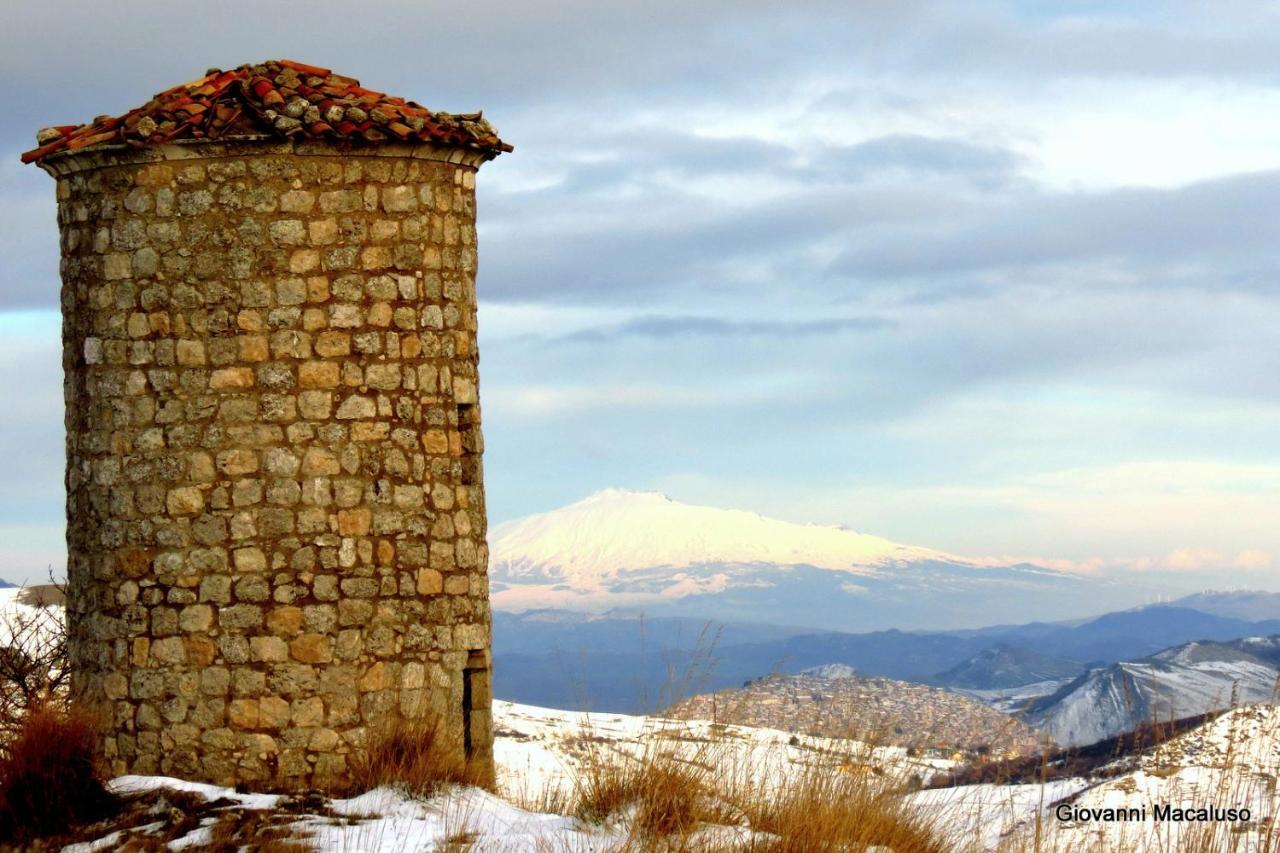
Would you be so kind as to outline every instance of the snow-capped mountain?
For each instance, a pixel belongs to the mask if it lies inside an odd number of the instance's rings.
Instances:
[[[1192,642],[1173,647],[1146,658],[1093,668],[1053,694],[1033,703],[1026,712],[1026,721],[1063,745],[1084,745],[1131,730],[1145,722],[1174,720],[1228,707],[1234,703],[1273,701],[1277,684],[1280,637],[1246,639],[1229,642]]]
[[[492,565],[506,580],[542,579],[574,583],[579,588],[607,583],[627,573],[663,566],[681,570],[708,563],[802,565],[866,575],[895,561],[948,558],[938,551],[896,544],[889,540],[837,527],[795,524],[748,512],[682,504],[660,493],[607,489],[560,509],[519,519],[496,527],[491,544]]]
[[[839,527],[791,523],[749,512],[683,504],[658,493],[609,489],[565,507],[496,525],[490,536],[490,574],[495,608],[511,611],[550,607],[598,611],[614,607],[641,607],[648,613],[853,630],[895,627],[941,628],[992,623],[1007,611],[1026,618],[1061,618],[1096,610],[1096,581],[1027,564],[960,557],[930,548],[908,545]]]

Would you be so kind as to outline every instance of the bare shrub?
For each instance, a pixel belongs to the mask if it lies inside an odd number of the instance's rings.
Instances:
[[[45,707],[27,710],[18,734],[6,743],[0,753],[0,838],[22,841],[64,833],[75,825],[97,820],[114,811],[117,801],[105,788],[95,763],[96,722],[82,713]]]
[[[37,708],[65,706],[68,691],[67,640],[63,590],[58,584],[51,583],[23,588],[15,599],[20,605],[0,610],[0,740],[6,740],[16,736],[28,711]]]

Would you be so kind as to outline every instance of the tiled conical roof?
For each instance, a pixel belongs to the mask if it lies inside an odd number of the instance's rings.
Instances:
[[[117,117],[101,116],[86,124],[46,128],[38,134],[38,147],[21,155],[24,163],[36,162],[58,153],[109,145],[154,146],[178,140],[288,137],[369,143],[388,141],[432,143],[478,149],[492,157],[513,148],[502,141],[481,114],[452,114],[428,110],[417,103],[363,88],[356,79],[335,74],[327,69],[288,60],[271,60],[226,71],[212,69],[200,78],[159,93],[142,106]]]

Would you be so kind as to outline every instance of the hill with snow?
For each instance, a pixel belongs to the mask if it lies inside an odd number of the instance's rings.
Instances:
[[[1280,708],[1263,705],[1241,706],[1140,754],[1119,759],[1086,778],[1067,778],[1043,784],[983,784],[930,790],[909,796],[915,806],[944,813],[957,850],[1135,851],[1228,850],[1243,853],[1262,853],[1276,849],[1275,823],[1280,797],[1274,781],[1280,772]],[[1248,820],[1222,819],[1227,809],[1248,810]],[[1124,818],[1107,818],[1107,810],[1123,811]],[[1172,820],[1166,815],[1177,809],[1185,817]]]
[[[1275,697],[1280,659],[1280,637],[1256,638],[1225,642],[1188,642],[1145,658],[1093,668],[1054,693],[1031,703],[1025,714],[1026,721],[1062,745],[1085,745],[1131,730],[1145,722],[1175,720],[1225,708],[1237,703],[1272,701]]]
[[[840,664],[811,668],[798,675],[771,674],[735,688],[691,696],[665,710],[664,714],[683,719],[708,719],[745,726],[783,729],[802,735],[852,738],[878,744],[937,751],[946,755],[1030,755],[1039,751],[1043,740],[1023,722],[961,693],[899,680],[865,677]]]
[[[1098,581],[1023,563],[959,556],[837,527],[787,522],[750,512],[684,504],[660,494],[609,489],[565,507],[496,525],[490,534],[490,574],[495,608],[512,611],[546,608],[597,611],[620,607],[641,608],[651,614],[802,625],[844,631],[896,627],[942,628],[989,623],[994,612],[1017,612],[1028,618],[1083,615],[1096,606]]]

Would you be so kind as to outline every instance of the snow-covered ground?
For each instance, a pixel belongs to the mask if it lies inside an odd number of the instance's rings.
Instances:
[[[832,772],[849,772],[849,761],[875,762],[887,772],[925,773],[944,768],[944,762],[920,762],[893,748],[871,750],[836,741],[808,738],[799,743],[780,731],[679,722],[623,715],[588,715],[499,702],[495,706],[500,787],[496,795],[473,789],[456,789],[426,801],[384,787],[350,799],[333,800],[313,811],[284,810],[291,833],[317,850],[381,853],[385,851],[449,849],[449,841],[469,843],[474,851],[621,850],[629,834],[624,823],[594,825],[532,808],[559,790],[571,790],[577,768],[594,749],[634,755],[655,747],[699,760],[715,760],[717,774],[757,773],[770,785],[782,785],[815,762],[831,762]],[[1280,770],[1280,708],[1252,706],[1234,710],[1140,758],[1103,770],[1104,779],[1067,779],[1044,784],[987,784],[916,792],[907,800],[947,833],[957,853],[1038,849],[1048,851],[1175,851],[1205,824],[1155,821],[1156,804],[1180,807],[1250,807],[1250,822],[1208,825],[1232,840],[1238,853],[1265,850],[1262,840],[1277,804],[1275,780]],[[177,851],[209,842],[220,811],[282,809],[284,799],[163,778],[130,776],[111,783],[122,794],[173,789],[223,804],[169,845]],[[1146,809],[1146,821],[1110,822],[1058,819],[1055,809],[1065,801],[1080,809],[1117,808]],[[752,836],[747,827],[706,826],[693,842],[725,849]],[[126,838],[116,832],[68,849],[73,853],[116,850]]]
[[[922,791],[909,796],[910,803],[934,817],[936,825],[946,831],[958,850],[995,851],[1034,826],[1038,815],[1042,821],[1049,819],[1049,808],[1055,803],[1088,787],[1088,781],[1081,779],[1071,779],[1039,784],[1003,785],[995,784],[975,785]]]
[[[1042,785],[976,785],[910,794],[910,802],[925,809],[938,809],[958,848],[967,846],[981,850],[1112,851],[1232,850],[1241,853],[1276,850],[1280,835],[1271,825],[1280,802],[1275,783],[1280,770],[1280,709],[1266,704],[1237,708],[1139,758],[1104,767],[1102,780],[1069,779]],[[1158,807],[1185,809],[1249,809],[1249,820],[1159,820]],[[1096,812],[1105,809],[1126,810],[1128,819]],[[1058,804],[1071,807],[1061,820]]]
[[[1269,843],[1264,840],[1278,804],[1276,782],[1280,767],[1280,708],[1256,705],[1235,709],[1144,756],[1137,769],[1088,789],[1075,802],[1082,808],[1143,808],[1148,816],[1144,821],[1127,823],[1051,822],[1052,832],[1063,844],[1080,843],[1099,837],[1115,848],[1141,845],[1147,849],[1179,850],[1186,834],[1202,831],[1197,822],[1155,820],[1156,806],[1171,805],[1186,808],[1248,808],[1250,821],[1217,823],[1222,839],[1233,838],[1236,851],[1274,850],[1280,839],[1274,832]],[[1198,844],[1195,849],[1213,849],[1208,845]]]
[[[859,765],[878,768],[882,773],[904,780],[917,775],[923,781],[956,765],[950,760],[910,757],[904,747],[872,747],[847,740],[793,735],[776,729],[718,725],[702,720],[668,720],[654,717],[562,711],[500,701],[494,703],[495,751],[500,793],[516,802],[541,802],[558,792],[569,793],[582,763],[602,755],[638,756],[653,746],[685,760],[714,761],[722,778],[728,776],[759,789],[787,783],[816,764],[829,764],[832,768]]]
[[[526,811],[482,790],[460,789],[426,801],[411,798],[392,788],[379,788],[356,797],[331,801],[328,806],[333,815],[301,815],[292,823],[293,840],[311,845],[315,850],[348,853],[384,853],[446,849],[449,841],[473,840],[475,850],[527,851],[560,850],[602,850],[626,839],[616,828],[591,827],[563,816]],[[231,789],[192,783],[168,777],[125,776],[112,781],[112,790],[125,795],[162,791],[180,791],[198,795],[209,802],[226,801],[225,809],[272,810],[280,806],[282,798],[274,795],[240,794]],[[216,817],[206,817],[199,826],[168,845],[173,851],[209,845]],[[127,837],[118,830],[93,841],[67,846],[63,853],[101,853],[121,848]]]
[[[496,701],[494,711],[499,788],[497,795],[474,789],[457,789],[424,802],[384,787],[353,798],[330,801],[323,813],[298,815],[291,829],[318,850],[351,853],[442,849],[446,839],[468,839],[476,850],[525,851],[566,850],[612,850],[624,846],[629,834],[625,825],[590,825],[568,817],[535,811],[536,804],[567,800],[582,762],[611,756],[639,756],[654,748],[683,760],[714,761],[719,776],[763,788],[783,785],[816,764],[830,765],[832,772],[847,771],[852,763],[878,767],[885,773],[928,775],[952,767],[952,762],[911,758],[898,747],[869,748],[854,742],[820,738],[797,739],[783,731],[624,715],[569,712]],[[172,789],[197,795],[208,801],[226,800],[223,809],[272,810],[282,806],[282,796],[238,793],[230,789],[161,777],[125,776],[111,782],[113,789],[125,795]],[[169,846],[176,851],[209,842],[216,812]],[[725,843],[751,835],[744,827],[707,826],[700,833],[702,843]],[[68,847],[69,853],[93,853],[117,849],[125,839],[115,831],[93,842]]]
[[[709,763],[716,777],[748,785],[760,792],[783,786],[817,766],[834,773],[873,772],[891,780],[927,779],[952,767],[951,762],[912,757],[901,747],[871,747],[847,741],[796,736],[784,731],[638,716],[571,712],[496,701],[494,713],[499,784],[496,794],[462,787],[423,801],[384,787],[351,799],[327,801],[322,808],[302,807],[273,795],[251,794],[159,777],[121,777],[111,784],[121,794],[177,790],[213,803],[197,824],[185,827],[168,845],[176,851],[210,842],[220,816],[229,812],[277,812],[276,821],[317,850],[371,851],[447,849],[449,840],[469,842],[474,850],[611,850],[625,846],[629,833],[626,824],[590,825],[552,811],[569,803],[585,763],[609,757],[642,756],[655,750],[681,761]],[[1051,851],[1213,849],[1226,844],[1239,853],[1280,849],[1280,837],[1265,839],[1278,804],[1277,781],[1280,776],[1280,708],[1264,704],[1239,707],[1143,756],[1104,768],[1091,779],[1067,779],[1043,785],[979,785],[916,792],[907,799],[948,833],[957,852],[1037,849]],[[1248,809],[1248,820],[1213,823],[1157,820],[1157,807]],[[0,588],[0,614],[41,615],[28,593]],[[700,839],[721,849],[752,834],[746,827],[707,826]],[[126,839],[120,833],[106,833],[96,841],[69,848],[76,853],[118,849]],[[1137,809],[1143,819],[1117,822],[1080,817],[1098,809]],[[156,820],[131,832],[161,831],[167,808],[155,803]],[[1061,803],[1073,806],[1068,821],[1057,816]],[[1206,831],[1220,833],[1215,840],[1191,835]]]
[[[15,643],[14,630],[24,635],[15,639],[21,644],[40,643],[51,639],[53,625],[62,619],[62,594],[56,587],[49,585],[38,585],[27,587],[0,587],[0,648]],[[54,605],[46,607],[41,604]]]

